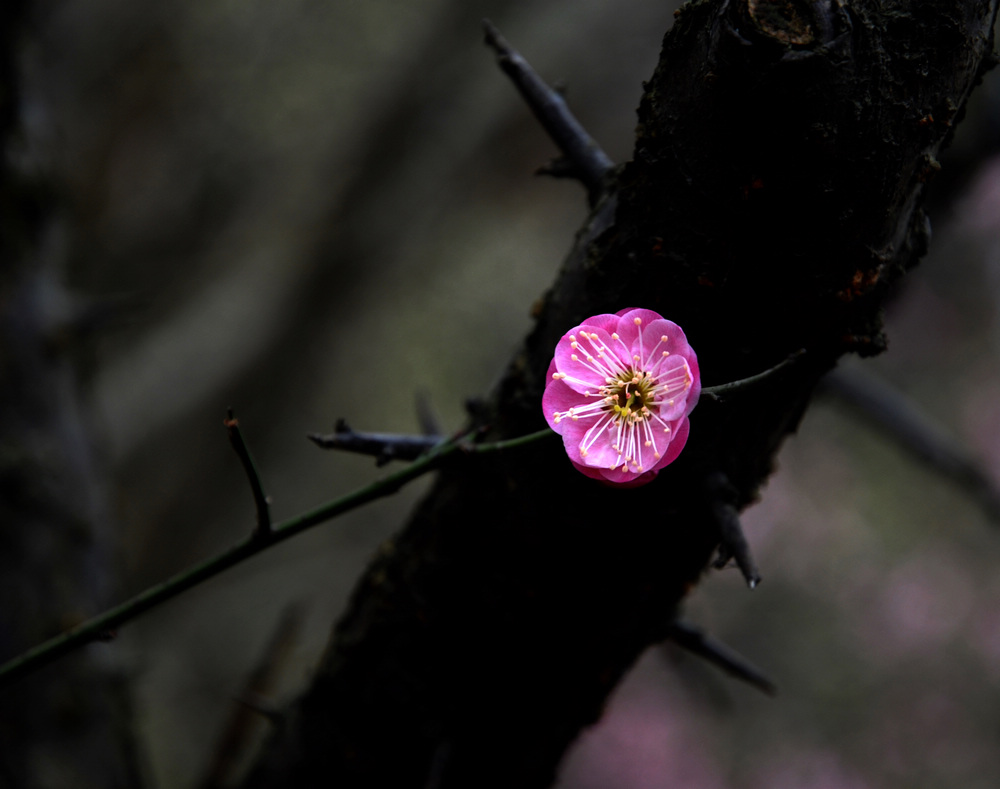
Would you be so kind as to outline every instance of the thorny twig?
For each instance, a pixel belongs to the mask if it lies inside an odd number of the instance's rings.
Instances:
[[[777,694],[777,686],[765,674],[744,658],[719,640],[715,639],[696,627],[676,619],[668,628],[667,638],[688,651],[703,658],[727,673],[750,684],[770,696]]]
[[[543,81],[519,52],[512,47],[489,20],[483,20],[485,42],[496,52],[498,65],[514,83],[531,110],[562,153],[562,160],[549,166],[545,172],[563,177],[573,177],[581,181],[586,188],[591,205],[595,205],[605,190],[607,177],[615,165],[571,113],[562,95]]]
[[[202,789],[218,789],[229,784],[253,738],[253,731],[261,713],[270,718],[271,710],[266,708],[266,700],[286,667],[298,639],[304,620],[302,605],[292,604],[283,611],[273,632],[257,662],[237,697],[215,746],[209,766],[199,785]]]
[[[382,466],[393,460],[415,460],[443,441],[445,437],[438,435],[407,435],[380,433],[355,432],[343,418],[336,422],[334,432],[329,434],[310,433],[307,437],[323,449],[337,449],[376,457],[376,466]]]
[[[556,434],[547,429],[526,436],[484,444],[474,444],[464,434],[439,444],[406,467],[355,491],[302,514],[277,524],[263,534],[256,529],[249,537],[227,550],[143,591],[134,597],[19,655],[0,665],[0,686],[7,684],[84,645],[101,639],[121,625],[257,554],[281,542],[363,505],[395,493],[406,484],[436,469],[444,460],[458,453],[468,455],[507,451]]]

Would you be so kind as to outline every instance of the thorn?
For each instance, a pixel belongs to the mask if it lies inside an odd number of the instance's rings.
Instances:
[[[688,651],[706,660],[732,676],[743,681],[760,690],[768,696],[776,696],[778,686],[759,669],[721,641],[713,638],[697,628],[680,620],[676,620],[668,626],[667,638]]]
[[[727,566],[730,560],[734,560],[751,591],[758,586],[762,579],[741,526],[738,510],[735,505],[736,491],[724,473],[717,472],[708,476],[704,483],[710,498],[710,511],[718,529],[720,542],[717,557],[712,564],[717,570]]]
[[[246,691],[235,699],[240,704],[250,710],[259,714],[273,724],[277,726],[281,724],[285,718],[283,711],[271,700],[260,695],[250,691]]]
[[[416,396],[416,413],[422,434],[426,436],[435,435],[442,435],[443,431],[440,425],[440,421],[431,404],[430,399],[425,392],[418,392]]]
[[[545,175],[556,178],[561,178],[580,179],[580,170],[575,164],[564,157],[560,156],[553,159],[546,164],[539,167],[535,170],[535,175]]]

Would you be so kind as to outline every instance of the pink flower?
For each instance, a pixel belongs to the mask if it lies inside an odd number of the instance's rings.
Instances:
[[[649,482],[664,467],[676,459],[686,442],[689,431],[689,415],[697,403],[701,388],[697,358],[680,327],[649,309],[627,309],[615,314],[595,315],[563,336],[556,347],[543,398],[544,415],[551,428],[561,436],[572,464],[587,476],[617,485],[638,486]]]

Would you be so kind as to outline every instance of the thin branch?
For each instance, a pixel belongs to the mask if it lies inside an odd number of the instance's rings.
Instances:
[[[264,492],[260,476],[255,463],[243,436],[238,419],[234,416],[233,411],[229,409],[224,424],[226,428],[230,442],[237,454],[243,466],[251,488],[255,505],[257,525],[255,534],[260,535],[267,534],[271,529],[271,521],[269,509],[269,499]]]
[[[292,604],[283,611],[271,636],[237,697],[215,746],[208,768],[199,785],[202,789],[215,789],[229,785],[245,753],[251,748],[254,732],[262,713],[269,717],[273,711],[267,700],[274,687],[287,665],[300,633],[304,619],[302,605]]]
[[[352,429],[343,418],[336,422],[334,432],[329,434],[310,433],[307,437],[323,449],[336,449],[375,457],[377,466],[382,466],[392,460],[416,460],[445,439],[439,435],[425,435],[393,434],[373,432],[359,432]],[[747,378],[716,386],[702,388],[700,397],[714,401],[720,401],[759,385],[785,370],[797,361],[806,353],[803,348],[773,367]]]
[[[258,507],[258,526],[248,538],[222,553],[145,590],[129,600],[13,658],[0,666],[0,687],[87,643],[105,639],[127,621],[273,546],[310,528],[368,503],[396,492],[405,484],[433,470],[446,458],[460,451],[466,454],[480,454],[515,449],[556,434],[548,428],[521,437],[485,444],[474,444],[464,434],[443,442],[436,437],[388,436],[384,434],[355,434],[341,419],[335,437],[309,436],[317,443],[385,457],[386,449],[413,451],[419,445],[420,451],[406,468],[309,512],[272,526],[267,515],[267,502],[256,469],[234,417],[230,411],[226,424],[231,440],[247,471]],[[760,579],[739,526],[738,516],[734,507],[713,497],[712,505],[718,519],[722,543],[719,554],[734,558],[752,589]],[[797,358],[800,352],[765,373],[717,388],[729,391],[755,384]],[[348,433],[354,437],[356,446],[345,446],[337,437]],[[366,438],[370,443],[367,449],[361,449]]]
[[[460,452],[466,454],[484,454],[514,449],[556,434],[547,429],[513,439],[484,444],[471,443],[464,434],[438,445],[407,467],[346,495],[298,516],[274,525],[272,529],[262,534],[256,532],[230,549],[177,574],[166,581],[148,588],[134,597],[15,657],[0,666],[0,688],[81,646],[104,638],[126,622],[271,547],[333,518],[396,492],[406,484],[434,470],[447,458]]]
[[[513,82],[535,116],[558,147],[567,166],[560,165],[559,174],[563,176],[571,175],[583,183],[587,190],[590,203],[594,206],[606,188],[606,179],[615,165],[572,114],[561,94],[543,81],[518,51],[514,50],[489,20],[484,20],[485,43],[496,52],[498,65]]]
[[[701,397],[716,401],[722,401],[727,397],[757,386],[765,382],[790,367],[803,357],[806,353],[806,349],[800,349],[778,364],[762,372],[746,378],[712,387],[704,387],[701,392]]]
[[[688,651],[703,658],[728,674],[757,688],[770,697],[777,694],[777,686],[764,673],[736,652],[720,641],[713,638],[701,630],[680,620],[675,620],[668,628],[667,638]]]
[[[441,435],[422,435],[418,436],[380,433],[366,433],[354,431],[343,418],[336,422],[334,433],[328,434],[309,433],[308,438],[324,449],[337,449],[376,457],[376,466],[381,466],[393,460],[415,460],[425,454],[445,439]]]
[[[972,496],[994,523],[1000,523],[1000,487],[969,452],[946,433],[942,427],[904,395],[873,376],[856,370],[838,369],[828,374],[821,382],[819,392],[835,397],[853,409],[855,413],[916,459],[953,482]]]
[[[710,499],[710,508],[719,530],[720,540],[718,556],[713,564],[718,570],[724,567],[733,559],[750,589],[754,589],[762,580],[740,523],[739,512],[733,501],[735,490],[725,475],[719,472],[709,475],[705,483]]]

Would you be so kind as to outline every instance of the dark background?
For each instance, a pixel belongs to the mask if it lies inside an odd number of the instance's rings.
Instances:
[[[303,438],[344,416],[359,430],[416,431],[415,397],[426,396],[449,431],[462,425],[464,399],[488,390],[529,325],[531,305],[549,283],[587,209],[579,186],[530,176],[555,153],[483,46],[478,21],[488,15],[548,80],[566,83],[573,110],[616,162],[629,157],[637,101],[675,7],[672,3],[479,0],[239,2],[164,2],[148,7],[116,0],[37,4],[23,62],[27,132],[63,201],[61,245],[74,294],[112,305],[112,320],[80,353],[95,430],[105,458],[121,545],[122,597],[240,540],[253,525],[253,504],[221,423],[228,406],[239,415],[280,520],[349,490],[379,474],[367,459],[322,453]],[[1000,760],[1000,534],[968,497],[884,441],[834,401],[821,400],[783,451],[779,471],[743,521],[766,581],[750,594],[734,570],[710,574],[692,597],[687,616],[749,656],[777,681],[781,693],[771,700],[670,649],[651,651],[616,696],[604,721],[582,740],[563,770],[565,788],[858,789],[865,787],[993,787]],[[418,482],[403,493],[300,536],[128,626],[108,649],[126,657],[134,681],[138,728],[151,787],[192,787],[204,775],[236,696],[289,603],[302,604],[305,619],[270,699],[279,704],[303,686],[356,576],[424,488]],[[858,366],[902,389],[1000,478],[1000,337],[995,306],[1000,286],[1000,161],[990,159],[998,77],[979,91],[948,160],[931,211],[935,234],[928,256],[890,309],[890,353]]]

